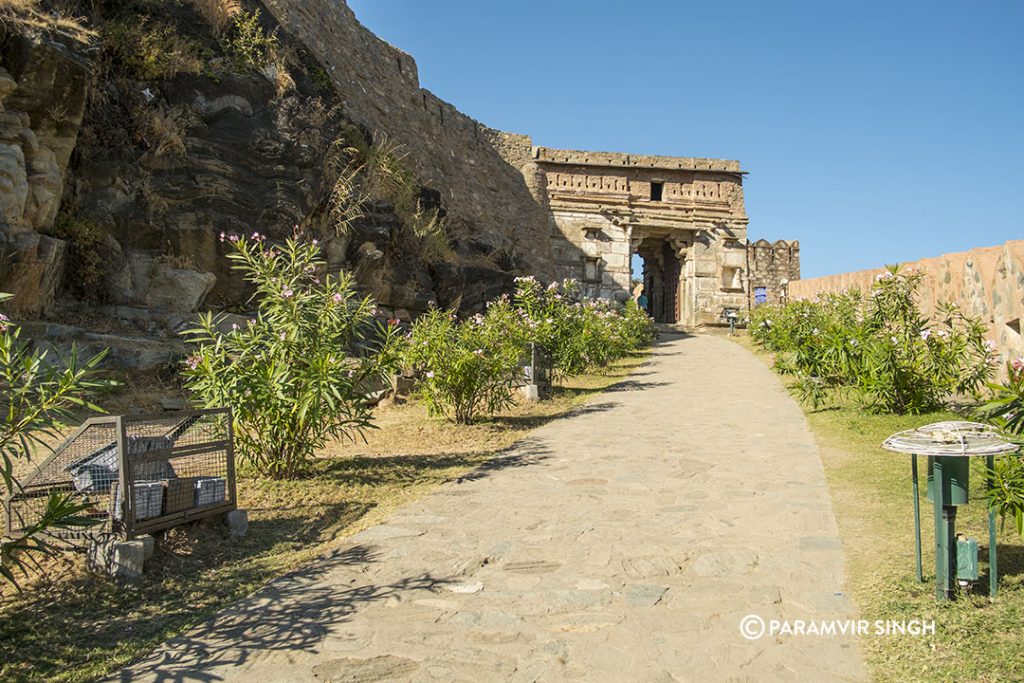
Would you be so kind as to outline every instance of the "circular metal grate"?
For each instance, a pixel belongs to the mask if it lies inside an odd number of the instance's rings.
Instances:
[[[882,447],[890,451],[928,456],[960,456],[965,457],[995,455],[1018,451],[1018,446],[1003,439],[994,427],[980,423],[961,421],[947,421],[925,425],[921,427],[896,433],[889,437],[883,442]]]

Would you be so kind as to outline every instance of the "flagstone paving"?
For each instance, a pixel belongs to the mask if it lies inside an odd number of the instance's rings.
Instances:
[[[656,347],[648,364],[568,418],[549,423],[488,466],[398,511],[387,523],[356,534],[345,548],[273,583],[192,632],[168,642],[150,657],[110,679],[124,681],[661,681],[861,680],[865,677],[855,640],[850,637],[794,636],[743,638],[740,619],[855,619],[856,609],[844,595],[843,555],[818,452],[802,414],[775,377],[759,360],[728,340],[713,335],[668,338]]]

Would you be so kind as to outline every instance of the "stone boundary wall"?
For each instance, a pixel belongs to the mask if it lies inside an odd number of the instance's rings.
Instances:
[[[346,116],[399,144],[420,184],[441,191],[451,229],[472,235],[473,240],[515,256],[521,270],[545,277],[550,273],[549,217],[528,187],[521,168],[532,160],[532,144],[528,136],[505,133],[486,127],[419,86],[417,63],[411,56],[377,37],[360,23],[344,0],[264,0],[264,4],[283,28],[304,43],[322,65],[341,95]]]
[[[1003,361],[1024,355],[1024,342],[1020,330],[1020,322],[1024,314],[1024,240],[1014,240],[999,246],[987,247],[904,263],[902,267],[920,270],[925,276],[920,292],[922,308],[931,313],[938,301],[949,301],[959,304],[965,312],[980,317],[988,328],[988,338],[995,342]],[[886,270],[879,268],[790,282],[789,297],[810,299],[823,293],[844,291],[855,287],[868,293],[877,276]]]

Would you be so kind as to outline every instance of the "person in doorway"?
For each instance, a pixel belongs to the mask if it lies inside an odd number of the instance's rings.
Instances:
[[[636,298],[636,303],[644,312],[649,314],[649,300],[647,296],[643,292],[643,287],[641,284],[638,288],[638,294]]]

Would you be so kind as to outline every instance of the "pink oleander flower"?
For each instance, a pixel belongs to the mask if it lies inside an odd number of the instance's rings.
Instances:
[[[290,288],[286,287],[282,290],[281,294],[283,298],[291,298],[294,294],[294,293]]]
[[[344,297],[343,297],[341,293],[336,293],[331,296],[333,303],[338,303],[342,302]],[[374,311],[374,315],[376,311],[376,309],[375,308]]]
[[[230,234],[227,238],[229,242],[233,243],[237,243],[241,238],[239,235],[235,234]]]
[[[991,340],[985,340],[983,345],[987,352],[991,354],[996,352],[997,346],[995,342]]]
[[[319,241],[317,239],[313,239],[311,243],[314,247],[319,245]]]
[[[219,241],[223,243],[226,239],[226,235],[225,232],[221,231],[219,235]]]
[[[927,329],[921,331],[920,335],[923,340],[927,340],[931,335],[932,334],[931,330]]]
[[[283,330],[279,335],[279,339],[283,342],[286,338],[286,334]]]
[[[475,349],[473,353],[478,356],[482,356],[484,355],[484,351],[481,349]]]
[[[400,322],[401,321],[397,318],[391,318],[387,320],[388,325],[393,326],[397,326]]]
[[[239,329],[239,325],[236,323],[232,323],[231,327],[232,331],[236,331]]]
[[[425,373],[426,378],[431,379],[435,377],[435,373],[433,371],[429,371]]]
[[[1011,366],[1013,370],[1019,372],[1024,370],[1024,356],[1015,358],[1011,362]]]
[[[195,370],[199,364],[201,359],[198,355],[190,355],[186,360],[186,364],[191,370]]]

